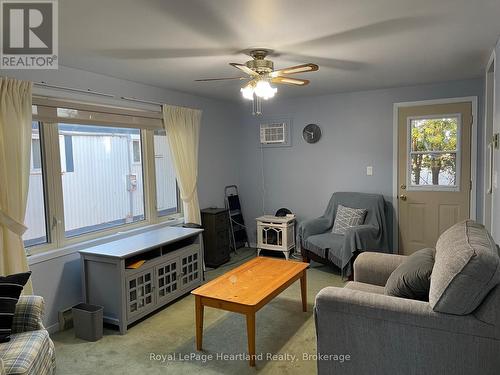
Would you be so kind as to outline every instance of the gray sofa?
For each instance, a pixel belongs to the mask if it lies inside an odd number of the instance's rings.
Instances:
[[[405,260],[405,256],[376,253],[361,253],[354,262],[354,281],[341,288],[329,287],[324,289],[317,295],[314,311],[317,335],[318,371],[319,375],[334,374],[369,374],[373,375],[400,374],[452,375],[468,374],[495,375],[500,373],[500,285],[500,265],[498,249],[485,229],[481,226],[470,221],[455,225],[442,235],[436,246],[436,258],[431,278],[430,301],[426,302],[389,296],[384,294],[384,286],[392,271]]]
[[[49,336],[42,323],[42,318],[44,310],[44,302],[42,297],[36,296],[21,296],[16,306],[13,321],[13,330],[10,341],[5,343],[0,343],[0,375],[16,374],[17,375],[47,375],[55,373],[55,356],[54,345]]]
[[[345,276],[349,276],[351,272],[351,260],[358,252],[367,251],[389,252],[389,246],[385,210],[385,201],[382,195],[376,194],[353,192],[335,192],[332,196],[324,213],[321,217],[301,222],[297,230],[297,242],[300,246],[302,257],[305,262],[312,260],[323,262],[329,262],[340,268]],[[337,234],[332,232],[337,210],[339,204],[348,207],[366,209],[367,213],[363,225],[352,227],[345,234]]]

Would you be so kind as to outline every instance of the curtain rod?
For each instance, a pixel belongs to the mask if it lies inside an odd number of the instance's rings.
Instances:
[[[133,97],[126,97],[122,96],[121,99],[129,101],[137,102],[141,103],[150,104],[161,106],[164,104],[158,102],[147,100],[140,99]]]
[[[44,81],[39,82],[34,82],[35,87],[36,86],[50,88],[74,92],[89,94],[105,97],[113,98],[117,98],[117,96],[112,94],[96,91],[89,88],[87,89],[74,88],[65,86],[50,84]],[[157,102],[143,99],[139,99],[134,97],[127,97],[123,96],[119,98],[127,101],[140,102],[138,103],[150,104],[160,106],[164,104]]]
[[[116,96],[111,94],[96,91],[89,89],[85,89],[73,88],[64,86],[49,84],[43,81],[39,82],[34,82],[35,87],[36,86],[56,89],[61,90],[76,92],[90,94],[107,97],[111,98]]]

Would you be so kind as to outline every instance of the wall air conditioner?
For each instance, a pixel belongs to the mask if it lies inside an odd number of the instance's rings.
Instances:
[[[288,132],[287,123],[283,122],[284,123],[276,123],[260,124],[260,143],[263,145],[284,145],[288,143]]]

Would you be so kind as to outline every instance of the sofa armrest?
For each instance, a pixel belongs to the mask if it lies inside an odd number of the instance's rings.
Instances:
[[[12,332],[14,333],[18,333],[37,330],[44,329],[42,320],[44,312],[44,302],[43,298],[39,296],[30,295],[28,296],[21,296],[16,306],[16,307],[13,319]]]
[[[356,281],[375,285],[384,286],[392,272],[403,262],[406,256],[401,255],[372,252],[363,252],[358,255],[354,263],[354,281]]]
[[[320,234],[326,232],[330,228],[328,219],[324,217],[320,217],[314,219],[306,220],[300,223],[298,227],[297,233],[299,238],[303,240],[307,239],[308,237],[316,234]]]
[[[326,317],[326,325],[334,321],[333,315],[342,314],[365,319],[384,321],[395,324],[408,326],[409,330],[412,326],[416,329],[425,328],[487,338],[496,338],[496,330],[494,326],[483,322],[470,315],[461,316],[434,312],[428,302],[407,299],[349,289],[333,287],[327,287],[320,291],[316,297],[315,312],[319,324]]]
[[[5,368],[3,362],[3,361],[0,357],[0,375],[6,375]]]

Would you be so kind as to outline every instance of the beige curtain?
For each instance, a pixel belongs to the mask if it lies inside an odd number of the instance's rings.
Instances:
[[[30,167],[32,122],[32,84],[29,82],[0,77],[0,275],[6,275],[21,272],[28,270],[27,259],[23,243],[22,236],[26,229],[24,223],[27,201]],[[24,293],[31,294],[32,290],[30,282],[25,288]]]
[[[202,112],[199,110],[175,106],[163,105],[163,115],[164,125],[169,143],[175,171],[182,201],[183,201],[184,217],[185,222],[201,224],[200,210],[197,191],[198,163],[198,154],[200,123]]]

